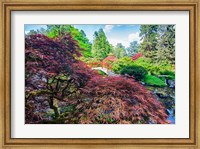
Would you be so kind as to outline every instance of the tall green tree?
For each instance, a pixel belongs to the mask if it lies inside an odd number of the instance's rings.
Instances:
[[[78,29],[71,25],[47,25],[47,36],[50,38],[56,38],[54,37],[61,38],[64,34],[68,33],[72,35],[73,39],[77,41],[79,46],[80,46],[81,49],[83,49],[81,52],[84,57],[91,57],[91,53],[92,45],[89,40],[86,36],[85,32],[82,30],[79,31]]]
[[[128,56],[132,56],[138,52],[139,45],[137,41],[133,41],[131,42],[130,43],[130,44],[128,48],[127,49],[127,54]]]
[[[117,43],[116,47],[114,49],[113,53],[117,58],[121,58],[125,56],[126,54],[125,45],[124,47],[121,43]]]
[[[94,39],[92,49],[92,56],[99,59],[103,59],[108,56],[108,55],[111,51],[111,47],[103,30],[104,29],[99,29],[98,33],[96,30],[94,34]]]
[[[72,26],[71,31],[72,37],[76,40],[77,40],[80,47],[81,49],[82,47],[83,51],[81,51],[82,55],[87,58],[90,57],[92,57],[92,53],[91,52],[92,48],[92,44],[91,43],[87,37],[84,31],[82,30],[79,31],[79,30],[73,27]]]
[[[158,42],[157,38],[159,25],[141,25],[140,28],[140,32],[139,36],[140,36],[142,41],[141,45],[141,49],[145,51],[148,51],[157,50],[157,42]]]
[[[54,37],[61,38],[62,37],[62,33],[67,31],[65,30],[64,29],[63,25],[47,25],[47,36],[50,38],[56,38]]]
[[[156,58],[158,62],[161,61],[165,61],[167,63],[175,64],[175,26],[173,25],[160,25],[159,30],[159,39],[157,47],[158,51],[157,50]]]
[[[140,50],[147,59],[155,63],[163,63],[174,64],[175,62],[175,26],[173,25],[141,25],[140,30],[140,35],[142,42],[140,46]]]

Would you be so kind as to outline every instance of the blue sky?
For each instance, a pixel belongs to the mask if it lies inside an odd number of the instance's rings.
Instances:
[[[117,43],[121,43],[126,47],[128,47],[131,41],[136,41],[140,42],[139,32],[140,25],[107,25],[99,24],[101,25],[96,24],[94,25],[74,25],[77,29],[82,30],[86,33],[86,35],[92,43],[93,39],[93,36],[94,32],[99,30],[101,28],[103,29],[106,35],[109,42],[110,43],[115,46]],[[46,29],[46,25],[25,25],[25,33],[27,33],[31,30],[36,30],[42,28]]]

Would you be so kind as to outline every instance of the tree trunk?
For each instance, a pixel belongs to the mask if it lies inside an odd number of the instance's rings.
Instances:
[[[55,106],[54,107],[54,102],[52,97],[50,97],[49,104],[50,108],[54,110],[55,118],[56,120],[59,116],[58,108]]]

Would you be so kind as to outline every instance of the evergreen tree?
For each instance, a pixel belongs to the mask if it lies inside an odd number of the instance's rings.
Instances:
[[[124,46],[120,43],[117,43],[116,47],[114,49],[113,53],[117,58],[121,58],[125,56],[126,55],[126,51]]]
[[[141,40],[143,40],[140,46],[140,50],[145,57],[147,59],[155,63],[163,63],[174,64],[175,62],[175,26],[173,25],[141,25],[140,30],[140,34]]]
[[[175,64],[175,26],[173,25],[160,25],[159,30],[159,40],[158,45],[157,47],[158,51],[156,55],[157,62],[158,61],[163,61],[171,64]]]
[[[144,49],[142,50],[146,51],[149,50],[147,51],[157,50],[156,45],[157,47],[157,43],[158,27],[160,26],[156,25],[141,25],[140,29],[140,33],[139,35],[143,41],[141,44],[141,49]]]
[[[130,45],[127,49],[127,53],[129,57],[130,55],[130,57],[137,53],[138,51],[139,45],[137,41],[133,41],[129,43],[131,44]]]
[[[99,29],[98,33],[96,30],[94,34],[94,39],[92,49],[92,56],[99,59],[103,59],[108,56],[108,55],[111,51],[111,47],[103,30],[104,29]]]

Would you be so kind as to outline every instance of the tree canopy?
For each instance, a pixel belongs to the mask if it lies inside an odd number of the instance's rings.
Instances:
[[[94,34],[94,39],[92,49],[92,56],[97,58],[102,59],[106,58],[111,51],[111,47],[103,30],[104,29],[99,29],[98,33],[97,30]]]
[[[140,52],[149,60],[153,61],[157,63],[165,63],[174,64],[175,62],[175,26],[173,25],[141,25],[140,30],[140,35],[142,42],[140,46]]]
[[[92,45],[89,40],[86,36],[85,32],[82,30],[80,30],[80,31],[71,25],[47,25],[47,36],[51,38],[56,38],[54,37],[60,38],[64,35],[62,34],[70,33],[74,40],[76,40],[78,43],[79,47],[83,49],[84,50],[80,51],[83,55],[85,57],[91,57],[91,51]]]
[[[117,58],[121,58],[125,56],[126,55],[126,51],[125,46],[124,47],[121,43],[117,43],[116,47],[113,49],[113,53]]]

